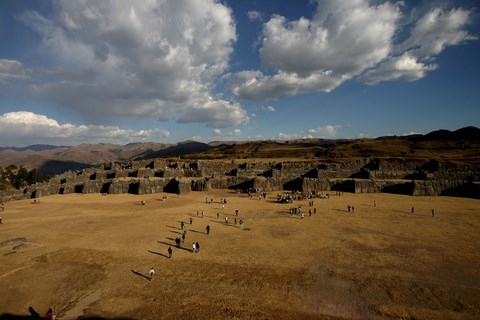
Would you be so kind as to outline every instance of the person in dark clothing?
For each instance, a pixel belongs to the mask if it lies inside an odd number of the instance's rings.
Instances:
[[[171,247],[172,246],[169,246],[168,250],[167,250],[169,258],[171,258],[172,257],[172,253],[173,251]]]
[[[200,249],[199,243],[197,241],[195,245],[196,249],[197,254],[198,253]]]
[[[209,235],[210,230],[210,226],[208,225],[207,224],[206,229],[207,235]]]

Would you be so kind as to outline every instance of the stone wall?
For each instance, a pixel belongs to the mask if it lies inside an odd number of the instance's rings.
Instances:
[[[206,191],[212,189],[257,189],[263,191],[292,190],[305,191],[325,191],[334,190],[359,193],[369,193],[384,192],[414,195],[447,195],[480,198],[480,169],[467,164],[461,165],[433,160],[419,160],[405,161],[401,159],[362,159],[344,163],[326,163],[309,161],[263,162],[251,162],[184,161],[144,160],[127,163],[112,163],[96,168],[85,169],[77,172],[70,171],[54,177],[47,183],[39,183],[20,190],[9,190],[0,192],[0,199],[4,201],[15,199],[29,199],[56,194],[89,193],[120,194],[124,193],[139,194],[148,194],[166,192],[181,194],[193,191]]]

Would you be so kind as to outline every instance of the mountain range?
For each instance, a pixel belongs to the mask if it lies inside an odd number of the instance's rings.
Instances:
[[[453,161],[460,161],[472,163],[480,162],[480,129],[476,127],[466,127],[454,131],[444,130],[437,130],[424,135],[420,134],[405,136],[390,136],[368,139],[313,139],[246,141],[214,141],[207,144],[194,141],[186,141],[173,144],[166,144],[151,142],[122,145],[110,144],[84,144],[73,146],[34,145],[26,147],[0,147],[0,166],[5,167],[12,164],[30,169],[36,168],[42,173],[48,175],[58,174],[70,170],[77,170],[113,161],[122,162],[142,159],[161,158],[180,158],[193,160],[204,159],[239,159],[244,158],[295,159],[325,159],[325,161],[344,161],[361,158],[374,157],[413,158],[436,158]]]

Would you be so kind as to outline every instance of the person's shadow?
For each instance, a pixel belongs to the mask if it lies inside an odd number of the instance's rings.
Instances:
[[[162,256],[166,258],[170,258],[166,255],[158,252],[153,251],[149,250],[147,251],[150,252],[150,253]]]
[[[138,276],[142,277],[150,281],[150,277],[142,274],[141,273],[136,271],[132,269],[131,272]]]
[[[29,312],[33,318],[40,318],[40,314],[39,313],[35,311],[33,307],[29,306]]]

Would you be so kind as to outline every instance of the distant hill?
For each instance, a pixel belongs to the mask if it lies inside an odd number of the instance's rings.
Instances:
[[[208,144],[192,141],[186,141],[175,144],[165,144],[149,142],[145,143],[131,143],[126,145],[106,144],[83,144],[71,147],[65,146],[37,145],[19,148],[13,147],[0,147],[0,166],[5,167],[11,164],[22,165],[29,169],[35,168],[44,174],[54,175],[69,170],[77,170],[107,162],[160,158],[181,158],[194,160],[203,159],[240,159],[261,158],[274,160],[279,159],[322,159],[327,162],[349,161],[353,159],[375,157],[409,159],[413,158],[440,159],[455,161],[467,161],[471,163],[480,163],[480,129],[475,127],[466,127],[454,131],[444,130],[436,130],[424,135],[418,134],[407,136],[388,136],[371,139],[311,139],[250,141],[215,141]]]
[[[455,140],[476,141],[480,140],[480,129],[472,126],[468,126],[470,127],[465,127],[452,132],[448,130],[440,130],[434,131],[420,137],[419,136],[419,140],[426,141],[435,141],[446,140],[453,141]]]
[[[35,145],[21,148],[0,148],[0,166],[5,167],[11,164],[21,165],[29,169],[37,168],[41,173],[51,175],[60,173],[70,170],[78,170],[105,162],[118,161],[128,161],[148,152],[154,152],[172,145],[168,144],[150,143],[135,143],[126,145],[104,144],[84,144],[68,147],[64,146],[60,147]]]
[[[212,149],[213,147],[207,144],[194,141],[185,141],[165,148],[157,151],[147,151],[139,155],[136,159],[148,159],[155,158],[176,157],[183,156],[188,154],[202,152],[207,151]]]

